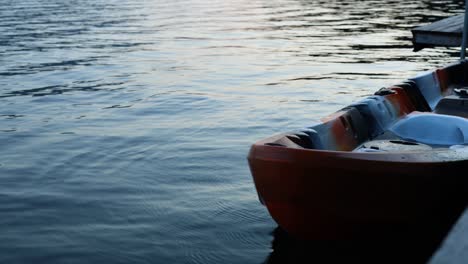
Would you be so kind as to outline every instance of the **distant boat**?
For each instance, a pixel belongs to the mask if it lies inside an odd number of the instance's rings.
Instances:
[[[360,239],[390,236],[394,233],[403,230],[425,233],[437,232],[436,236],[443,237],[462,212],[467,204],[468,162],[468,73],[468,61],[462,60],[446,67],[421,74],[402,83],[378,90],[374,95],[350,105],[322,119],[321,123],[296,131],[279,134],[256,142],[251,148],[248,158],[249,164],[259,198],[279,226],[295,237],[306,239],[334,240],[339,239]]]

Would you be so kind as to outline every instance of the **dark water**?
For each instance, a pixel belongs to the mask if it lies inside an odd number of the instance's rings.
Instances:
[[[246,157],[250,144],[259,139],[283,131],[303,127],[353,101],[382,87],[455,60],[458,50],[444,48],[413,53],[410,40],[412,27],[461,12],[464,1],[397,0],[391,1],[315,1],[285,0],[272,1],[140,0],[80,0],[72,1],[26,0],[22,1],[2,0],[0,7],[0,263],[254,263],[287,261],[279,248],[273,251],[271,242],[280,240],[266,209],[259,204],[247,165]]]

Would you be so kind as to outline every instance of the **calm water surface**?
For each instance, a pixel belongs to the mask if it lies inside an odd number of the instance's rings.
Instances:
[[[276,225],[258,201],[246,160],[249,147],[254,141],[278,132],[301,128],[375,90],[412,76],[421,71],[443,65],[456,59],[457,51],[453,49],[436,49],[413,53],[410,40],[412,27],[463,11],[463,1],[424,0],[362,1],[241,0],[223,1],[191,0],[81,0],[71,1],[27,0],[21,1],[1,0],[0,12],[0,263],[247,263],[280,262],[272,248]]]

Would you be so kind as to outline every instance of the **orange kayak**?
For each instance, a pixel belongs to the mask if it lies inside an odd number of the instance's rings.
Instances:
[[[254,143],[247,158],[260,201],[266,206],[270,214],[280,227],[293,236],[303,239],[322,240],[361,239],[390,237],[401,232],[410,232],[442,239],[467,205],[468,161],[468,89],[468,62],[461,61],[433,71],[423,73],[402,83],[378,90],[373,96],[365,98],[330,115],[317,124],[303,129],[269,137]]]

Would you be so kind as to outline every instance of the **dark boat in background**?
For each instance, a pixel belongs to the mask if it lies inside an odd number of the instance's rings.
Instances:
[[[341,240],[391,237],[403,231],[442,239],[465,208],[467,200],[468,142],[468,81],[468,61],[462,60],[446,67],[421,74],[404,82],[378,90],[374,95],[348,106],[322,119],[321,123],[296,131],[276,135],[256,142],[251,148],[248,159],[255,185],[260,199],[279,226],[295,237],[310,240]]]

